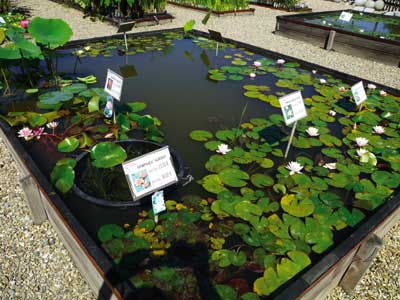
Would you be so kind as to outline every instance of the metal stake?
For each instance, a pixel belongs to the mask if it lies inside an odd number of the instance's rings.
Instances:
[[[216,49],[216,56],[218,56],[219,44],[219,42],[217,42]]]
[[[292,141],[295,131],[297,125],[297,121],[296,121],[293,126],[290,137],[288,143],[285,153],[284,158],[285,159],[287,158],[289,151]]]

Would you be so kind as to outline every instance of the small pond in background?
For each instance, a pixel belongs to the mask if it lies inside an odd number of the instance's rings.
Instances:
[[[400,21],[398,17],[383,16],[375,14],[371,14],[354,11],[350,11],[353,15],[350,21],[346,22],[339,19],[341,12],[337,11],[330,13],[318,13],[296,18],[306,23],[319,25],[345,30],[351,32],[374,37],[398,41],[400,41]]]
[[[298,63],[261,56],[230,44],[221,45],[216,57],[216,43],[201,37],[184,38],[181,33],[171,32],[162,34],[128,38],[129,50],[125,56],[122,40],[107,40],[60,51],[56,62],[58,71],[64,78],[95,75],[98,83],[88,86],[103,88],[108,68],[126,75],[121,104],[121,123],[137,121],[138,115],[122,111],[125,103],[144,102],[142,114],[150,114],[166,137],[163,141],[179,153],[196,181],[166,195],[168,212],[155,224],[149,205],[138,208],[119,209],[94,205],[70,193],[63,195],[65,202],[92,238],[99,242],[120,268],[121,276],[143,291],[142,299],[216,299],[233,300],[239,298],[246,300],[279,292],[279,287],[313,262],[317,261],[326,250],[349,234],[365,217],[391,197],[400,183],[399,98],[369,86],[367,103],[359,113],[350,97],[349,84],[327,74],[301,67]],[[278,97],[300,89],[308,109],[308,117],[299,121],[288,160],[284,162],[283,155],[291,129],[283,124]],[[43,172],[48,176],[57,160],[64,156],[45,143],[29,141],[23,143]],[[399,40],[398,24],[376,20],[363,21],[355,14],[353,27],[375,32]],[[37,94],[22,102],[2,106],[2,114],[36,108]],[[225,155],[216,152],[222,142],[230,147]],[[324,16],[324,20],[331,23],[337,16]],[[14,113],[7,118],[16,121],[19,115]],[[70,113],[71,103],[63,106]],[[322,20],[317,17],[308,22],[318,22]],[[80,102],[76,89],[75,102]]]

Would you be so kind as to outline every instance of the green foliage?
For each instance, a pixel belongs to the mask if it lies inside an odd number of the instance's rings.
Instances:
[[[118,165],[125,161],[127,157],[125,150],[120,146],[114,143],[110,142],[101,142],[94,146],[91,150],[90,155],[93,161],[92,162],[93,166],[100,168],[110,168]]]
[[[44,47],[52,49],[62,46],[68,42],[72,36],[73,32],[69,26],[66,22],[60,19],[47,19],[36,17],[31,20],[29,24],[28,31],[32,37],[37,41],[35,42],[42,44]]]

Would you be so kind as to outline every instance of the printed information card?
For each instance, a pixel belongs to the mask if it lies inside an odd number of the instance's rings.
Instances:
[[[343,11],[340,15],[339,18],[339,20],[346,22],[350,22],[353,16],[353,14],[348,12]]]
[[[359,82],[351,87],[351,89],[356,105],[358,106],[367,99],[367,96],[362,81]]]
[[[123,81],[123,77],[118,74],[112,70],[108,69],[107,74],[104,91],[107,93],[115,99],[120,100],[121,95],[122,91]]]
[[[282,112],[286,125],[289,125],[307,116],[307,112],[304,103],[301,92],[297,91],[289,94],[285,96],[279,98],[279,100]]]
[[[164,199],[163,191],[161,191],[154,193],[152,196],[152,206],[154,214],[155,215],[157,215],[162,212],[166,210],[166,207]]]
[[[178,180],[172,160],[172,158],[168,146],[162,148],[133,159],[122,164],[123,169],[131,190],[132,196],[135,201],[143,197],[177,182]]]

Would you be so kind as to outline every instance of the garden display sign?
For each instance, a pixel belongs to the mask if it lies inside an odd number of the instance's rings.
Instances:
[[[136,201],[156,191],[158,191],[179,181],[178,180],[172,160],[168,145],[164,147],[156,150],[123,163],[122,166],[129,185],[133,200]]]
[[[104,91],[107,93],[115,99],[120,100],[121,95],[122,91],[123,81],[123,77],[111,70],[109,69],[107,70],[107,74]]]
[[[340,21],[349,22],[350,22],[353,16],[353,14],[348,12],[343,11],[340,15],[339,18]]]
[[[367,97],[362,80],[351,87],[351,89],[356,105],[359,106],[367,99]]]
[[[279,98],[279,101],[284,119],[286,125],[290,125],[290,124],[294,123],[292,130],[286,150],[284,157],[286,160],[297,124],[297,121],[307,116],[307,113],[302,95],[300,91],[296,91],[285,96]]]
[[[216,56],[218,56],[219,44],[220,43],[224,43],[224,41],[221,33],[217,31],[209,30],[208,29],[209,33],[210,39],[215,41],[217,42],[216,47]]]

